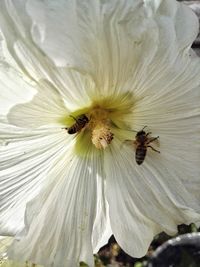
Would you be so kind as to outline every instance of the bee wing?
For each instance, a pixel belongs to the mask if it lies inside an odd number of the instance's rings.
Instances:
[[[123,142],[123,143],[127,145],[132,145],[133,144],[133,140],[128,140],[128,139]]]
[[[155,142],[156,146],[160,147],[160,144],[159,139],[157,139],[153,142]]]

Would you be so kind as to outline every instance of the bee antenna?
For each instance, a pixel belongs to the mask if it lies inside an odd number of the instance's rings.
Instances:
[[[148,126],[144,126],[142,129],[142,132],[146,127]]]
[[[68,116],[71,117],[77,122],[77,120],[74,116],[70,115]]]

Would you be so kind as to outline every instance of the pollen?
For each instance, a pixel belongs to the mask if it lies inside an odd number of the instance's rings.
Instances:
[[[91,140],[97,149],[104,149],[110,144],[113,139],[114,135],[111,130],[111,122],[109,118],[109,111],[100,108],[100,107],[97,107],[93,108],[89,115],[90,117],[90,123],[89,121],[88,127],[91,131]]]
[[[110,144],[112,140],[114,135],[113,134],[111,131],[110,126],[109,111],[105,110],[100,107],[96,107],[92,109],[89,115],[89,121],[88,128],[91,132],[91,140],[93,144],[98,149],[104,149]]]

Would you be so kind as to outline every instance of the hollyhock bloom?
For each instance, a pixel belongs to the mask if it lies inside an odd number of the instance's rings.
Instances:
[[[11,259],[58,267],[78,266],[80,261],[86,262],[89,266],[93,266],[93,255],[107,240],[112,232],[121,247],[130,255],[140,257],[145,254],[151,241],[156,234],[162,231],[172,234],[176,233],[177,225],[183,223],[200,223],[200,197],[199,193],[200,173],[199,165],[200,147],[199,141],[200,119],[200,61],[190,47],[197,34],[198,28],[198,20],[189,8],[172,0],[108,0],[61,0],[57,1],[25,0],[16,1],[1,0],[0,5],[1,53],[0,85],[2,89],[0,96],[1,104],[5,99],[7,90],[14,99],[22,88],[30,92],[32,101],[14,106],[8,114],[9,124],[2,123],[0,129],[1,146],[0,153],[0,235],[13,236],[14,240],[7,253]],[[144,161],[139,165],[134,158],[138,144],[134,143],[136,133],[144,128],[145,133],[150,132],[145,139],[160,137],[148,144],[161,153],[158,153],[149,147],[144,159],[144,149],[140,148],[139,155]]]

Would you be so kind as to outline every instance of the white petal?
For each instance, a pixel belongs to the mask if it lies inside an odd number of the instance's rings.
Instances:
[[[27,9],[33,21],[33,25],[32,34],[35,41],[49,57],[53,59],[58,66],[65,66],[79,70],[83,73],[89,73],[93,79],[96,85],[96,93],[102,94],[116,92],[130,89],[125,86],[126,82],[136,69],[141,68],[148,64],[156,51],[158,31],[154,21],[146,15],[142,5],[142,1],[111,1],[107,2],[97,1],[78,1],[80,0],[66,1],[63,0],[55,3],[48,1],[44,2],[38,1],[28,1]]]
[[[150,9],[148,5],[143,6],[141,1],[112,1],[108,2],[80,1],[76,0],[68,2],[64,1],[60,1],[56,3],[36,1],[35,2],[29,1],[27,5],[27,9],[33,21],[33,37],[47,55],[48,55],[55,61],[57,65],[66,66],[81,70],[90,74],[96,85],[96,93],[102,94],[116,92],[127,90],[142,91],[143,83],[153,80],[161,72],[165,72],[166,67],[171,67],[171,65],[176,59],[179,53],[187,52],[188,48],[194,40],[198,30],[198,24],[197,19],[188,8],[180,4],[173,0],[163,1],[145,1],[150,3],[153,13],[149,13]],[[35,35],[35,27],[40,34]],[[62,50],[57,48],[62,46]]]
[[[24,81],[22,74],[16,71],[8,65],[2,64],[0,64],[0,113],[6,115],[11,107],[19,103],[30,101],[35,91],[31,85]]]
[[[50,60],[46,57],[44,55],[33,42],[30,32],[31,23],[30,18],[27,14],[25,7],[25,1],[12,1],[2,0],[0,3],[0,31],[4,42],[7,48],[2,49],[3,57],[3,61],[19,69],[30,78],[37,81],[38,79],[47,78],[51,76],[53,67]]]
[[[128,82],[130,88],[132,87],[134,91],[134,95],[140,100],[143,98],[149,98],[153,95],[156,99],[161,94],[166,95],[170,95],[173,89],[179,87],[180,91],[182,87],[187,86],[187,89],[194,87],[195,83],[199,82],[199,58],[195,59],[191,57],[191,53],[189,49],[197,34],[198,30],[198,21],[195,15],[190,9],[173,0],[166,1],[149,1],[152,6],[153,4],[155,11],[151,15],[158,33],[156,50],[147,65],[137,69],[130,78]],[[184,83],[188,80],[190,83],[190,87]],[[159,8],[155,6],[159,3]],[[185,20],[184,25],[182,20]],[[191,34],[184,34],[189,33]]]
[[[92,240],[93,252],[96,253],[100,250],[99,249],[107,243],[112,234],[112,232],[110,224],[109,213],[109,209],[107,201],[105,199],[105,180],[100,177],[99,177],[97,181],[98,190],[97,199],[97,208],[96,217],[94,223],[92,236]]]
[[[100,155],[96,153],[90,158],[76,158],[69,150],[67,154],[54,165],[54,168],[48,177],[50,179],[48,184],[41,194],[27,205],[26,214],[26,226],[25,231],[18,236],[19,241],[15,240],[10,252],[10,257],[18,259],[27,259],[33,262],[43,264],[46,266],[55,266],[64,267],[79,266],[79,262],[83,261],[92,266],[94,265],[92,251],[92,234],[94,222],[99,215],[99,207],[97,207],[97,199],[104,199],[104,196],[98,196],[102,191],[97,180],[102,179],[102,159]]]
[[[26,203],[38,194],[44,182],[47,173],[61,153],[67,150],[70,142],[67,137],[66,133],[49,129],[45,131],[29,132],[10,126],[1,124],[0,137],[1,142],[0,151],[0,232],[1,235],[14,235],[22,229],[24,225],[24,214]]]
[[[157,54],[155,58],[158,62],[162,63],[175,64],[176,60],[180,55],[184,58],[189,56],[189,50],[198,33],[198,19],[195,14],[191,10],[191,9],[187,7],[183,4],[172,0],[162,1],[157,11],[154,15],[154,17],[159,29],[159,44]],[[161,69],[163,72],[164,68]]]
[[[182,50],[179,53],[175,48],[177,47],[172,45],[174,36],[173,31],[168,31],[169,24],[163,21],[163,35],[166,39],[166,46],[171,46],[169,49],[164,46],[159,46],[160,48],[151,63],[146,70],[144,77],[138,82],[138,85],[135,90],[137,97],[135,102],[134,111],[130,119],[130,123],[135,131],[140,129],[146,125],[150,126],[154,133],[160,135],[159,131],[163,129],[163,131],[167,130],[169,132],[181,128],[184,132],[189,128],[187,120],[193,117],[193,124],[191,125],[193,132],[198,131],[199,119],[198,121],[200,94],[200,79],[199,75],[200,69],[200,59],[194,56],[190,56]],[[171,125],[168,124],[169,121]]]
[[[37,83],[38,88],[38,92],[31,102],[26,103],[18,105],[13,108],[8,115],[9,122],[15,125],[26,128],[33,127],[38,127],[48,125],[48,126],[53,125],[62,125],[61,120],[68,115],[68,111],[65,106],[61,96],[55,87],[48,81],[43,80]]]
[[[175,138],[176,141],[179,138],[184,144],[183,140],[188,138],[194,142],[196,142],[199,131],[199,120],[200,112],[199,108],[200,94],[199,86],[197,86],[198,82],[200,85],[200,80],[197,72],[200,68],[197,64],[195,69],[191,69],[181,74],[181,76],[177,76],[177,79],[170,83],[162,90],[157,89],[157,92],[151,93],[146,98],[140,99],[135,106],[133,114],[130,118],[130,122],[134,130],[139,130],[147,125],[154,135],[159,135],[161,138],[162,143],[162,135],[169,134],[178,134]],[[156,91],[155,88],[151,89]],[[166,89],[167,86],[170,89]],[[193,78],[191,81],[190,77]],[[170,141],[173,143],[173,140]]]
[[[177,35],[177,39],[180,50],[185,49],[186,49],[191,46],[191,45],[197,36],[199,31],[199,23],[198,18],[192,10],[183,4],[180,4],[180,5],[177,11],[175,19],[175,24]]]
[[[190,190],[190,184],[199,188],[199,178],[200,172],[198,169],[197,155],[194,153],[189,155],[184,147],[179,142],[179,146],[168,148],[168,152],[164,148],[160,147],[161,153],[159,154],[149,149],[143,165],[138,166],[135,161],[135,152],[134,148],[125,145],[120,153],[120,146],[122,145],[115,140],[115,144],[105,158],[107,177],[107,196],[109,207],[111,223],[111,227],[117,240],[124,250],[133,256],[140,257],[145,254],[154,235],[159,232],[164,231],[170,234],[175,234],[177,229],[177,225],[183,223],[188,224],[192,222],[200,223],[200,198],[194,195]],[[192,162],[187,160],[190,156],[194,159],[196,155],[196,161]],[[179,154],[174,152],[179,149]]]
[[[17,14],[16,10],[13,5],[12,1],[4,1],[4,0],[0,2],[0,17],[1,27],[0,27],[5,44],[6,42],[7,49],[2,49],[3,56],[5,61],[9,60],[12,56],[18,66],[27,74],[35,78],[35,71],[33,67],[35,65],[33,64],[37,65],[37,73],[40,74],[41,64],[36,64],[34,63],[39,62],[31,56],[24,61],[23,55],[19,56],[19,49],[22,45],[27,48],[32,42],[31,38],[26,28],[29,24],[29,20],[26,14],[21,15]],[[22,1],[18,1],[17,7],[23,11],[23,5]],[[31,55],[35,52],[34,49],[34,44],[33,46],[33,52]],[[26,60],[26,68],[24,63]],[[29,63],[32,59],[32,64]]]
[[[144,0],[145,4],[149,7],[151,7],[152,11],[155,15],[155,18],[163,17],[167,18],[171,18],[174,23],[176,34],[176,41],[178,45],[179,50],[181,50],[190,47],[192,43],[195,39],[198,33],[198,20],[194,13],[184,4],[173,0]],[[169,27],[170,29],[170,24]]]
[[[92,98],[96,100],[99,90],[99,88],[97,88],[95,82],[91,76],[87,73],[82,73],[79,71],[74,69],[62,68],[57,68],[54,72],[54,76],[52,76],[52,80],[58,89],[58,91],[62,94],[67,106],[67,108],[71,110],[71,112],[91,105]]]
[[[113,1],[109,2],[77,1],[42,2],[37,1],[22,1],[8,5],[2,4],[2,26],[4,35],[8,41],[8,46],[14,49],[14,58],[17,54],[18,59],[29,74],[35,77],[29,69],[33,68],[37,75],[50,79],[59,90],[65,93],[70,108],[76,109],[81,99],[86,106],[91,96],[103,95],[119,92],[126,90],[133,90],[136,95],[138,90],[149,87],[145,84],[160,78],[164,81],[169,78],[164,70],[170,70],[172,64],[176,59],[179,53],[187,52],[198,30],[196,17],[186,8],[172,0],[164,1],[149,1],[152,9],[152,14],[147,3],[144,7],[141,1]],[[33,36],[35,42],[40,45],[44,53],[54,60],[59,66],[67,66],[68,70],[64,68],[56,69],[32,41]],[[11,31],[17,42],[8,35]],[[181,17],[184,12],[184,28]],[[186,62],[181,62],[180,65],[185,66]],[[32,36],[29,34],[32,26]],[[183,27],[187,35],[183,34]],[[25,12],[29,12],[30,18]]]
[[[49,80],[57,89],[64,93],[66,97],[65,101],[67,102],[69,108],[74,109],[80,108],[80,101],[85,105],[87,105],[89,101],[89,97],[91,93],[95,96],[94,87],[94,81],[91,81],[90,75],[85,72],[80,73],[77,69],[72,71],[65,68],[57,68],[49,58],[41,50],[33,41],[31,35],[31,24],[30,17],[26,11],[26,1],[10,1],[2,0],[0,3],[0,33],[2,32],[3,41],[6,45],[6,49],[2,49],[0,50],[3,54],[3,62],[9,62],[12,66],[10,58],[15,62],[14,67],[19,69],[30,79],[36,82],[42,79]],[[61,51],[61,47],[57,50]]]
[[[162,73],[157,73],[156,79],[149,79],[149,82],[146,81],[146,90],[143,95],[144,97],[138,99],[135,105],[133,114],[130,117],[129,122],[132,126],[134,130],[139,130],[147,125],[153,133],[153,134],[161,136],[166,133],[170,135],[178,132],[179,136],[175,137],[175,141],[171,140],[172,144],[177,141],[177,139],[181,140],[187,136],[187,140],[194,143],[197,137],[194,138],[199,131],[200,126],[199,121],[200,111],[199,107],[200,97],[200,80],[199,76],[200,68],[200,62],[198,58],[189,59],[189,58],[183,60],[179,57],[175,65]],[[162,136],[160,140],[162,141]]]

